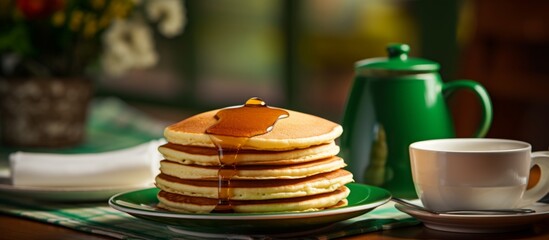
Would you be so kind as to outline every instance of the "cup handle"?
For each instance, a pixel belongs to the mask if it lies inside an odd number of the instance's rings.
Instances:
[[[532,160],[528,182],[527,188],[523,195],[521,202],[521,207],[523,207],[534,203],[544,197],[549,191],[549,151],[541,151],[532,153]]]
[[[442,90],[444,94],[445,98],[449,96],[456,90],[460,88],[468,89],[473,91],[478,97],[482,105],[482,121],[479,127],[475,133],[474,137],[484,137],[488,131],[490,127],[492,120],[492,106],[490,98],[486,90],[480,83],[470,80],[456,80],[445,83]]]

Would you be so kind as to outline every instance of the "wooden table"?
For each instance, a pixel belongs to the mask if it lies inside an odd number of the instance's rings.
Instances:
[[[381,239],[395,240],[400,239],[482,239],[549,239],[549,219],[536,224],[530,228],[522,231],[516,232],[492,234],[465,234],[445,232],[428,229],[422,225],[369,233],[343,238],[340,239],[355,240],[364,239],[368,240]],[[103,240],[111,238],[104,236],[85,233],[66,228],[7,215],[0,214],[0,239],[41,239],[43,240],[56,239]]]

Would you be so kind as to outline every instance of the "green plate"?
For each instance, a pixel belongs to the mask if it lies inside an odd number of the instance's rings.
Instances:
[[[222,213],[200,214],[188,214],[171,212],[157,208],[158,201],[156,196],[159,190],[155,188],[151,188],[118,194],[109,199],[109,205],[113,208],[140,218],[170,225],[184,230],[200,232],[217,233],[262,233],[292,231],[303,231],[325,226],[361,215],[368,212],[390,200],[391,195],[387,190],[367,185],[355,183],[351,183],[346,186],[352,191],[348,197],[348,206],[334,209],[310,212],[289,212],[252,214],[246,213]]]

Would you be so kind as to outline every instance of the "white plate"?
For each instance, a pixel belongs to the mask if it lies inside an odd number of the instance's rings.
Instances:
[[[43,187],[21,186],[15,186],[10,184],[5,181],[0,181],[0,194],[5,196],[5,195],[22,197],[30,199],[39,200],[61,202],[81,202],[104,201],[108,200],[112,196],[118,193],[153,186],[153,184],[130,186],[97,187]]]
[[[506,232],[521,230],[527,228],[533,224],[549,217],[549,204],[537,203],[536,204],[526,207],[535,210],[535,213],[520,214],[492,215],[451,215],[445,214],[439,215],[415,209],[399,204],[395,204],[395,207],[399,210],[408,214],[423,222],[426,227],[437,230],[452,232],[475,233],[483,233]]]

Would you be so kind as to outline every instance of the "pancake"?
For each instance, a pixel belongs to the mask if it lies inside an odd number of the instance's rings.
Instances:
[[[168,143],[159,147],[159,151],[165,158],[160,164],[160,173],[155,180],[156,186],[161,190],[158,195],[159,207],[178,212],[208,213],[212,211],[219,212],[252,212],[256,213],[290,211],[311,211],[344,206],[350,190],[344,185],[353,181],[353,174],[343,169],[345,165],[344,160],[336,156],[340,150],[334,141],[342,134],[343,128],[338,124],[316,116],[289,110],[268,107],[260,98],[250,98],[244,105],[220,109],[198,114],[165,128],[164,135]]]
[[[353,181],[352,174],[345,170],[339,169],[334,171],[318,174],[304,178],[294,179],[260,180],[230,180],[230,200],[257,200],[276,199],[291,198],[312,195],[334,191],[344,185]],[[219,182],[216,180],[196,180],[182,179],[161,173],[156,178],[156,186],[167,192],[189,196],[202,197],[217,199],[219,195]]]
[[[249,138],[247,142],[240,148],[245,149],[253,149],[279,151],[303,148],[331,142],[335,139],[340,136],[343,130],[339,124],[330,121],[316,116],[289,110],[285,110],[289,113],[289,117],[278,120],[272,131],[265,134]],[[165,128],[164,135],[167,141],[175,144],[197,146],[214,147],[206,130],[217,122],[215,116],[219,109],[195,115],[191,117]]]
[[[333,191],[319,194],[293,198],[276,199],[266,200],[235,200],[231,201],[231,207],[234,212],[241,213],[285,212],[293,212],[316,211],[329,208],[340,207],[347,205],[346,197],[350,194],[350,190],[346,186],[341,186]],[[209,213],[214,210],[218,203],[217,199],[198,197],[192,197],[161,191],[158,193],[159,207],[175,212],[192,213]]]
[[[283,151],[241,150],[238,153],[237,165],[261,165],[265,164],[272,165],[281,165],[298,163],[312,161],[336,155],[339,153],[339,148],[333,140],[331,142],[302,149],[298,149]],[[168,160],[184,164],[213,165],[219,165],[218,149],[211,147],[206,147],[183,145],[168,143],[158,148],[159,152]]]
[[[291,179],[302,178],[318,174],[333,171],[345,167],[346,165],[342,159],[338,157],[334,156],[314,161],[289,165],[248,165],[238,166],[236,169],[236,174],[230,179]],[[171,161],[163,160],[160,164],[160,170],[163,174],[184,179],[212,179],[217,180],[219,175],[219,166],[212,166],[190,165],[181,164]]]

